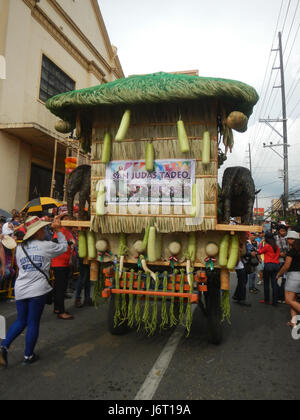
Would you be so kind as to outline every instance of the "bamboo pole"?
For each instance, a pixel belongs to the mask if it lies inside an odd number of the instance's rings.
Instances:
[[[68,177],[66,173],[65,172],[64,187],[64,194],[63,201],[66,202],[67,196],[67,177]],[[70,148],[68,146],[66,149],[66,158],[69,157]]]
[[[56,181],[55,180],[56,165],[57,157],[57,140],[55,140],[54,149],[54,155],[53,164],[52,175],[51,184],[50,197],[53,198],[53,197],[55,186]]]

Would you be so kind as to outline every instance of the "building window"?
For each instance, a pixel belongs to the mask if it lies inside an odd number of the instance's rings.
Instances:
[[[58,94],[63,93],[70,91],[75,90],[75,82],[68,76],[57,66],[43,54],[41,75],[40,92],[39,97],[44,103],[50,98]]]

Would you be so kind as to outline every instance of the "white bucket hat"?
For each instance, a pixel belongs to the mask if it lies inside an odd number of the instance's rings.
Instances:
[[[26,233],[23,239],[24,240],[26,240],[33,236],[33,235],[46,226],[51,224],[51,222],[46,222],[39,219],[39,217],[35,216],[29,217],[26,221],[24,226],[26,230]]]
[[[294,231],[289,231],[286,237],[286,239],[300,239],[299,233],[298,233]]]
[[[12,235],[14,232],[14,230],[8,226],[12,223],[8,222],[4,224],[2,228],[2,234],[5,235]]]

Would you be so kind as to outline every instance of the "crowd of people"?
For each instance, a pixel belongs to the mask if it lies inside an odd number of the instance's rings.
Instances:
[[[14,292],[18,315],[17,320],[8,331],[6,339],[1,343],[0,352],[0,365],[6,367],[8,350],[12,342],[27,328],[24,358],[24,364],[34,363],[37,359],[34,350],[38,337],[40,320],[46,303],[53,304],[53,313],[61,320],[73,320],[74,316],[67,312],[65,306],[68,288],[76,281],[74,293],[75,297],[74,304],[76,308],[93,305],[90,295],[89,263],[78,257],[78,233],[75,229],[61,226],[61,221],[70,219],[65,207],[61,207],[55,216],[48,213],[39,216],[21,215],[16,211],[12,211],[12,218],[8,220],[1,220],[0,227],[0,289],[7,280],[14,282]],[[84,300],[80,299],[84,288]],[[7,243],[9,238],[15,245]],[[21,246],[16,247],[16,242],[19,242]],[[17,282],[15,276],[18,270]]]
[[[297,324],[297,317],[300,313],[300,237],[299,232],[289,227],[284,221],[280,223],[265,224],[263,232],[258,234],[249,233],[247,239],[246,248],[241,247],[239,260],[236,270],[238,282],[233,298],[236,303],[245,306],[252,306],[247,300],[247,286],[249,293],[254,294],[263,293],[259,301],[261,304],[270,305],[276,307],[280,304],[289,304],[291,317],[287,325],[294,328]],[[258,287],[263,285],[263,291]]]

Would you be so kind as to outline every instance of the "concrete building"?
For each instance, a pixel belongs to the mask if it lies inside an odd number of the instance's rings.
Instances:
[[[45,101],[53,95],[70,90],[84,88],[115,80],[124,76],[117,54],[116,48],[112,46],[101,14],[97,0],[0,0],[0,169],[0,207],[9,211],[14,208],[21,209],[28,200],[37,196],[50,194],[51,180],[55,143],[57,147],[56,181],[55,194],[58,198],[62,198],[64,179],[64,162],[67,147],[76,151],[77,144],[66,136],[56,132],[54,128],[56,119],[45,107]]]

